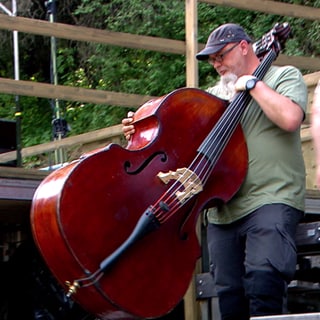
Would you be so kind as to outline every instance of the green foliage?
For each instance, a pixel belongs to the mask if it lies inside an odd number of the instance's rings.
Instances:
[[[51,127],[52,115],[52,110],[49,103],[48,99],[43,99],[31,97],[20,97],[20,104],[22,112],[22,133],[23,141],[24,145],[34,145],[49,141],[52,139],[52,131]]]
[[[13,120],[15,116],[15,105],[14,98],[12,95],[8,95],[2,94],[4,95],[0,95],[0,118],[11,120]]]
[[[165,94],[179,87],[185,86],[185,61],[183,56],[148,51],[94,44],[81,44],[76,47],[59,50],[58,63],[58,69],[61,74],[60,80],[63,84],[110,91],[143,94],[158,96]],[[184,3],[179,1],[172,3],[168,1],[112,1],[108,2],[96,0],[97,1],[83,1],[75,13],[81,23],[91,27],[129,33],[177,39],[184,39]],[[71,134],[78,134],[84,131],[92,130],[119,123],[129,110],[122,107],[72,103],[67,103],[66,108],[66,118],[72,129]],[[66,72],[71,69],[74,72]]]
[[[152,0],[146,0],[142,1],[138,0],[115,0],[111,1],[95,0],[94,1],[84,0],[75,12],[81,22],[88,26],[115,31],[152,36],[163,37],[184,40],[184,1]]]

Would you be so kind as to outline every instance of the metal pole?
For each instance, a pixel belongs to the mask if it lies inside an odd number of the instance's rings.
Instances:
[[[15,107],[16,129],[16,136],[17,166],[21,166],[22,164],[21,149],[22,148],[21,143],[21,112],[19,96],[17,94],[15,97]],[[19,52],[18,33],[15,29],[13,32],[14,61],[14,76],[15,80],[19,80]],[[10,16],[12,16],[16,17],[17,15],[17,7],[16,0],[12,0],[12,12],[8,9],[1,3],[0,2],[0,7],[4,12]]]
[[[22,147],[21,140],[21,114],[20,100],[18,95],[16,95],[15,98],[15,107],[16,129],[16,136],[17,158],[17,166],[20,167],[22,166],[22,162],[21,151]],[[14,70],[15,80],[19,80],[20,69],[19,68],[19,52],[18,33],[15,29],[13,32],[14,55]],[[12,14],[15,18],[17,15],[17,7],[16,0],[12,0]]]
[[[12,16],[12,12],[8,9],[1,3],[0,4],[0,8],[7,14],[11,16]]]
[[[51,102],[54,110],[55,118],[53,121],[54,131],[54,139],[59,140],[63,139],[63,120],[61,117],[61,112],[58,98]],[[51,81],[54,85],[58,85],[57,65],[56,52],[56,38],[52,36],[51,39]],[[56,4],[55,0],[48,0],[46,3],[48,15],[49,15],[49,20],[52,24],[56,19]],[[65,156],[63,148],[60,148],[55,151],[55,158],[56,164],[62,164],[65,160]]]

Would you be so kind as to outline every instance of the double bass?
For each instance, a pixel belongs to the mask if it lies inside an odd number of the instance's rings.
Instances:
[[[136,132],[127,148],[112,144],[87,154],[51,173],[39,186],[34,195],[31,211],[31,225],[35,242],[50,270],[65,290],[67,298],[74,300],[89,312],[102,319],[150,319],[166,315],[181,301],[190,283],[196,262],[200,255],[200,248],[195,228],[199,213],[206,207],[220,201],[227,202],[237,191],[245,178],[248,162],[248,153],[240,122],[241,117],[251,98],[248,92],[239,92],[230,104],[202,90],[193,88],[180,88],[161,98],[151,100],[136,110],[134,122]],[[289,24],[278,24],[260,41],[259,48],[264,47],[264,55],[254,75],[261,80],[277,56],[284,39],[290,34]]]

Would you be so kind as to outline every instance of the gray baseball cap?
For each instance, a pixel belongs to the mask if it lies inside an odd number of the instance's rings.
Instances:
[[[219,51],[225,46],[229,43],[239,42],[245,39],[249,43],[253,42],[250,37],[249,37],[242,27],[236,24],[228,23],[229,24],[224,24],[212,31],[208,38],[205,48],[195,55],[198,60],[208,60],[210,54],[214,54]]]

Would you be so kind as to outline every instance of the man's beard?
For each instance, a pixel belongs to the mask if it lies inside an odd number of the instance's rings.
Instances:
[[[238,78],[235,74],[231,73],[228,74],[224,76],[221,76],[218,86],[220,87],[220,91],[222,95],[223,96],[228,100],[232,100],[236,92],[235,89],[235,84]]]

